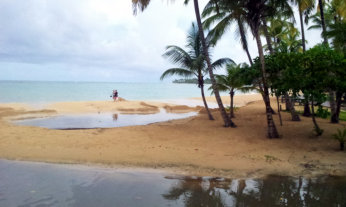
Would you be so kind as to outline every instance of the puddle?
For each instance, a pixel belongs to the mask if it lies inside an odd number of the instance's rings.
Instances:
[[[0,206],[73,206],[77,207],[112,206],[150,207],[173,206],[208,206],[212,207],[235,206],[263,206],[267,207],[276,206],[346,206],[346,177],[331,177],[327,176],[311,179],[276,176],[270,176],[264,179],[229,179],[209,177],[192,177],[169,175],[163,173],[124,169],[94,167],[75,165],[63,165],[0,160]]]
[[[158,113],[154,114],[128,114],[106,113],[94,114],[72,115],[64,115],[48,117],[30,119],[18,120],[12,122],[18,125],[35,126],[47,128],[52,129],[77,129],[100,128],[106,128],[119,127],[141,125],[145,125],[153,123],[186,118],[197,115],[197,112],[181,113],[168,113],[164,110],[162,110]]]

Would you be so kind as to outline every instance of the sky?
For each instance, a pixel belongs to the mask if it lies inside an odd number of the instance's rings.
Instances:
[[[0,80],[29,80],[52,81],[93,81],[116,82],[159,82],[160,75],[167,69],[174,66],[162,57],[167,45],[175,45],[184,47],[187,33],[195,17],[192,0],[188,6],[184,6],[182,1],[153,0],[145,11],[133,16],[131,0],[4,0],[0,0]],[[237,63],[248,62],[247,57],[241,47],[239,40],[234,34],[234,27],[229,31],[213,50],[212,58],[217,59],[223,57],[229,57]],[[306,31],[309,47],[321,42],[320,31]],[[253,58],[258,55],[255,41],[248,31],[248,38],[250,52]],[[200,0],[201,11],[207,1]]]

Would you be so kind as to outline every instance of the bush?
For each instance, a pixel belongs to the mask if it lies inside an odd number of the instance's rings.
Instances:
[[[333,138],[339,141],[340,145],[340,150],[343,151],[344,149],[344,144],[346,140],[346,129],[345,127],[343,131],[339,129],[338,128],[338,132],[337,133],[332,135]]]
[[[326,119],[329,115],[330,117],[330,113],[327,109],[323,109],[323,108],[322,106],[318,106],[318,108],[316,112],[316,116],[319,117]]]

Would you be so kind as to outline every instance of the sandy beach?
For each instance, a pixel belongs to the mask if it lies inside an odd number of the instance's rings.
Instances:
[[[328,120],[317,119],[320,126],[324,131],[323,135],[317,138],[312,134],[313,125],[311,119],[303,117],[301,122],[290,122],[290,114],[282,112],[283,126],[279,126],[278,116],[274,115],[278,131],[283,137],[279,139],[266,139],[266,118],[264,112],[264,105],[259,94],[253,95],[235,95],[235,104],[239,107],[236,111],[234,121],[238,128],[224,128],[218,110],[212,109],[215,121],[209,121],[202,107],[195,107],[181,106],[157,102],[143,101],[129,101],[123,100],[118,102],[104,101],[57,103],[46,105],[41,109],[34,108],[21,104],[0,104],[0,158],[14,160],[25,160],[58,163],[74,163],[129,167],[140,167],[160,169],[178,173],[206,176],[217,176],[237,178],[260,177],[270,174],[297,176],[338,175],[346,175],[346,153],[338,151],[340,145],[330,137],[336,130],[345,127],[346,123],[330,124]],[[22,118],[47,116],[63,114],[99,113],[110,112],[142,114],[157,113],[160,109],[164,109],[168,112],[175,113],[194,111],[200,111],[197,116],[188,118],[141,126],[135,126],[101,129],[73,130],[56,130],[37,127],[15,125],[7,120]],[[229,104],[229,97],[223,97],[224,104]],[[208,101],[213,102],[215,98],[209,97]]]

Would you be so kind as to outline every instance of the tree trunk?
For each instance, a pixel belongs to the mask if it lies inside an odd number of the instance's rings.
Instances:
[[[294,107],[294,103],[287,93],[285,95],[285,99],[287,99],[289,110],[291,114],[292,120],[293,121],[301,121],[299,116],[297,112],[296,112]]]
[[[228,116],[222,102],[219,92],[217,88],[216,83],[213,72],[209,55],[208,50],[205,39],[202,25],[201,20],[198,2],[198,0],[194,0],[194,6],[197,23],[198,24],[199,32],[202,44],[204,56],[205,56],[208,68],[209,74],[212,84],[213,91],[215,95],[216,100],[219,107],[219,110],[223,119],[225,128],[226,127],[230,127],[228,126],[234,127],[236,126]]]
[[[335,92],[331,91],[329,91],[330,100],[328,101],[330,101],[331,115],[331,123],[338,123],[338,119],[337,108],[336,104],[337,106],[335,99]]]
[[[337,122],[335,123],[339,123],[339,118],[341,107],[342,97],[343,93],[341,92],[336,92],[336,120]]]
[[[237,18],[237,21],[239,29],[240,36],[243,48],[246,52],[247,56],[249,60],[250,65],[252,66],[253,64],[251,56],[248,49],[248,46],[246,38],[245,31],[243,24],[240,18]]]
[[[267,23],[265,17],[262,17],[263,30],[265,35],[266,40],[268,48],[269,51],[271,55],[274,54],[274,49],[273,51],[272,43],[269,33],[268,34]]]
[[[288,111],[290,110],[290,101],[288,95],[289,94],[285,94],[285,110]]]
[[[304,24],[302,15],[301,6],[299,2],[298,4],[299,13],[300,21],[301,30],[302,38],[302,42],[303,52],[304,54],[306,50],[305,39]]]
[[[318,136],[322,135],[322,131],[318,125],[315,118],[315,113],[314,108],[313,97],[311,97],[311,103],[312,115],[312,119],[315,129],[317,136]]]
[[[277,102],[278,113],[280,122],[280,126],[284,125],[282,123],[282,119],[280,109],[279,98],[280,97],[276,96]]]
[[[259,34],[259,32],[258,30],[254,32],[257,44],[260,60],[261,64],[263,89],[264,95],[264,100],[266,108],[266,112],[268,129],[268,138],[279,138],[279,135],[276,128],[272,115],[270,103],[268,87],[266,81],[265,74],[266,76],[265,66],[265,62],[264,58],[263,49],[261,41]]]
[[[304,105],[304,109],[303,116],[308,117],[312,116],[311,115],[311,113],[309,103],[308,98],[305,94],[304,97],[305,100],[303,101],[305,102]]]
[[[262,86],[259,84],[259,86],[261,93],[262,98],[265,103],[265,101],[264,90]],[[271,113],[274,114],[275,114],[275,112],[272,107],[270,107]]]
[[[320,12],[322,27],[322,36],[324,41],[322,42],[326,45],[328,45],[328,40],[326,36],[326,28],[324,14],[324,9],[323,2],[322,0],[318,0],[319,8],[320,8]]]
[[[234,104],[233,100],[234,96],[234,89],[232,89],[230,93],[230,118],[234,118]]]
[[[344,151],[344,142],[340,142],[340,150],[343,151]]]
[[[205,97],[204,90],[204,86],[202,85],[201,87],[201,91],[203,102],[209,118],[209,120],[214,120],[214,119],[208,107]]]

